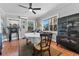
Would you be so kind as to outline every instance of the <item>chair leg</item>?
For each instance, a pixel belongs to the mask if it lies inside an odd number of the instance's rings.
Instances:
[[[41,55],[42,57],[42,53],[41,51]]]
[[[34,57],[35,53],[35,48],[33,46],[33,50],[32,54]]]
[[[41,52],[41,57],[42,55],[42,50]]]
[[[56,45],[58,46],[58,42]]]
[[[49,50],[49,56],[51,56],[50,49]]]
[[[19,41],[19,33],[17,33],[18,39]]]
[[[28,45],[28,39],[26,37],[26,45]]]

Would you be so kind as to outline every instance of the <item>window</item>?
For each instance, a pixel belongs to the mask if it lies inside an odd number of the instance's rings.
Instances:
[[[49,30],[49,20],[47,19],[45,20],[43,20],[43,30],[45,31]]]
[[[35,22],[33,21],[28,21],[28,31],[30,32],[34,30],[35,26]]]
[[[56,17],[52,17],[50,20],[50,31],[57,31],[57,17],[55,16]]]
[[[54,17],[44,20],[43,21],[43,30],[46,31],[57,31],[57,16],[54,16]]]

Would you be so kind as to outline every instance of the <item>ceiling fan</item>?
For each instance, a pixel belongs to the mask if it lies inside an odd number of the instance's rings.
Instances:
[[[28,10],[34,13],[35,14],[36,14],[35,10],[41,10],[41,8],[32,8],[32,3],[29,3],[29,7],[24,6],[22,5],[18,5],[21,7],[30,9]]]

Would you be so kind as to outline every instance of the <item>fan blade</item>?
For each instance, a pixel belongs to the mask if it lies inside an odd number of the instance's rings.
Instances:
[[[25,8],[29,8],[24,6],[22,6],[24,5],[20,5],[18,6]]]
[[[33,13],[36,14],[36,12],[32,10]]]
[[[29,8],[32,8],[32,3],[29,3]]]
[[[41,8],[31,8],[34,10],[41,10]]]

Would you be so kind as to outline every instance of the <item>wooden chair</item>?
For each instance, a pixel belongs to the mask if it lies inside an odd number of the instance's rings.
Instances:
[[[42,57],[43,53],[43,52],[48,51],[49,53],[49,57],[51,55],[50,50],[51,41],[52,35],[51,33],[42,33],[41,35],[40,33],[41,41],[41,42],[34,46],[33,51],[34,55],[41,54]]]

